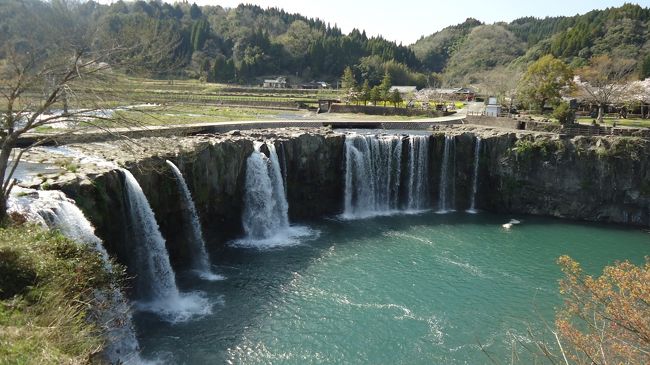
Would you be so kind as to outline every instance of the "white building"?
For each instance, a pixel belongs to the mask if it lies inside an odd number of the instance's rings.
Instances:
[[[488,99],[488,103],[486,107],[485,114],[487,116],[495,117],[499,117],[501,113],[501,106],[498,102],[496,97],[489,97]]]
[[[288,88],[288,84],[286,78],[284,77],[279,77],[275,79],[270,79],[264,80],[263,87],[266,88]]]

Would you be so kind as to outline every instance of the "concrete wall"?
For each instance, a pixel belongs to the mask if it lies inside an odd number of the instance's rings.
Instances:
[[[499,117],[477,116],[467,116],[465,120],[468,124],[478,125],[512,129],[520,129],[520,121],[510,118]]]
[[[450,115],[453,113],[445,113],[433,110],[426,110],[410,108],[399,108],[375,106],[353,105],[333,104],[330,110],[331,113],[348,113],[391,116],[391,115],[406,116],[414,116],[437,117]]]

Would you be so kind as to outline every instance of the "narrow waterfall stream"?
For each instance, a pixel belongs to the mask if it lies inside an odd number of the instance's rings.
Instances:
[[[181,172],[175,164],[168,160],[166,160],[167,165],[170,167],[175,176],[183,202],[184,211],[185,215],[184,219],[189,223],[188,232],[189,230],[188,245],[191,252],[193,269],[198,273],[200,277],[206,280],[221,280],[224,278],[211,272],[211,267],[210,260],[207,252],[199,218],[191,193]]]
[[[135,279],[137,294],[140,300],[136,305],[138,309],[157,313],[171,322],[184,321],[195,315],[211,313],[211,306],[200,293],[181,294],[177,288],[175,274],[171,266],[164,239],[161,234],[153,212],[144,193],[134,176],[127,169],[120,169],[124,175],[125,181],[126,200],[134,241],[136,259],[138,263],[136,267],[137,275]]]
[[[9,210],[19,212],[29,219],[51,229],[57,229],[65,236],[77,242],[89,245],[100,255],[107,271],[112,272],[113,266],[101,240],[95,235],[94,228],[74,202],[66,197],[64,193],[57,191],[40,191],[16,188],[9,202]],[[121,289],[113,287],[108,291],[98,291],[94,293],[96,300],[102,304],[96,306],[98,323],[107,333],[107,343],[104,352],[110,363],[139,364],[143,362],[138,353],[139,347],[133,325],[130,306]]]
[[[454,136],[446,135],[445,139],[443,156],[441,168],[439,194],[439,205],[437,213],[442,214],[455,211],[455,143]]]
[[[429,136],[415,135],[408,136],[409,148],[408,162],[409,173],[409,177],[407,186],[408,190],[408,200],[407,209],[414,211],[428,209],[430,201],[429,196]]]
[[[309,236],[316,233],[304,227],[290,225],[288,215],[288,205],[284,179],[276,149],[273,143],[255,142],[254,150],[247,160],[244,206],[242,221],[246,237],[232,242],[236,246],[259,248],[269,248],[294,245],[301,242],[296,238]],[[260,150],[264,144],[269,152],[269,158]]]
[[[429,170],[429,136],[423,135],[411,135],[407,137],[400,135],[363,135],[354,133],[346,135],[345,144],[346,172],[345,176],[344,219],[361,219],[376,216],[394,214],[400,212],[417,212],[430,207],[430,196],[428,180]],[[405,169],[401,169],[404,160],[406,164]],[[403,184],[404,194],[399,194]]]
[[[476,137],[474,156],[474,163],[473,167],[474,167],[473,173],[472,184],[472,191],[470,203],[470,207],[467,211],[467,213],[474,214],[478,212],[476,208],[476,200],[478,191],[479,171],[481,144],[482,141],[480,137]]]

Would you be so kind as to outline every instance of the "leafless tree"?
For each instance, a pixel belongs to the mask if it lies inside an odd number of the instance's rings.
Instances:
[[[621,102],[628,91],[630,86],[629,80],[635,69],[635,61],[627,59],[612,59],[606,55],[591,58],[590,65],[580,69],[577,73],[580,80],[576,83],[578,96],[585,100],[590,101],[598,105],[598,113],[597,122],[603,123],[606,105],[617,102]]]
[[[481,90],[484,94],[497,97],[502,103],[508,103],[509,107],[509,116],[514,104],[517,92],[517,86],[523,74],[523,71],[513,68],[498,67],[491,71],[486,72],[480,85]]]
[[[14,175],[24,152],[51,137],[66,133],[74,133],[86,128],[98,128],[110,134],[109,126],[134,126],[134,121],[117,118],[106,110],[107,100],[127,102],[126,93],[116,88],[114,68],[125,67],[127,62],[158,59],[156,52],[174,45],[176,39],[160,36],[160,27],[154,25],[131,39],[116,39],[97,47],[98,31],[82,21],[87,18],[77,15],[80,3],[63,0],[55,0],[49,3],[31,2],[40,9],[19,8],[23,12],[15,16],[20,20],[14,23],[13,38],[0,36],[0,95],[4,104],[0,109],[0,221],[4,218],[7,208],[7,201],[15,182]],[[59,131],[48,131],[45,137],[26,147],[18,145],[19,140],[27,134],[60,125],[67,127]],[[120,65],[114,60],[129,59]]]

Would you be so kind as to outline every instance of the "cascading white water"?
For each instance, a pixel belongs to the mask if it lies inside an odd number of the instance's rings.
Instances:
[[[175,164],[168,160],[166,162],[173,172],[178,183],[179,188],[185,209],[186,217],[184,217],[189,224],[188,230],[189,236],[189,247],[191,252],[193,269],[198,273],[201,278],[208,280],[218,280],[223,278],[212,273],[209,257],[206,249],[200,222],[196,208],[189,189],[185,180],[181,172]]]
[[[175,275],[170,263],[164,239],[161,234],[153,212],[139,184],[132,174],[127,169],[121,169],[125,178],[125,186],[130,222],[136,244],[136,253],[138,257],[137,274],[136,280],[138,293],[142,298],[149,300],[157,300],[178,297],[179,293],[176,284]]]
[[[445,140],[442,165],[441,166],[441,170],[439,192],[439,204],[438,213],[444,214],[454,210],[455,208],[455,140],[454,136],[445,136]]]
[[[17,188],[10,200],[9,210],[18,212],[30,219],[46,227],[59,230],[65,236],[75,241],[89,245],[100,255],[107,271],[112,273],[113,269],[112,264],[101,240],[95,235],[93,227],[73,201],[69,199],[61,191],[40,191]],[[139,346],[133,326],[130,306],[120,289],[112,286],[109,290],[95,291],[95,298],[100,304],[95,306],[98,324],[104,329],[107,336],[107,342],[104,352],[110,363],[139,364],[143,362],[138,353]]]
[[[285,146],[282,142],[280,145],[281,164],[281,168],[283,176],[285,194],[286,197],[287,191],[287,166],[286,155]]]
[[[402,136],[378,136],[351,134],[346,136],[345,143],[346,158],[345,195],[345,209],[343,217],[349,219],[370,217],[375,215],[388,213],[399,209],[399,193],[401,169],[402,141]]]
[[[478,191],[479,167],[480,158],[481,142],[481,138],[477,135],[476,139],[474,155],[474,166],[472,186],[472,194],[471,196],[470,207],[467,211],[468,213],[475,214],[478,212],[476,208],[476,199]]]
[[[298,243],[296,238],[310,235],[315,233],[303,227],[292,227],[289,222],[288,213],[288,206],[285,185],[275,145],[270,142],[265,144],[269,152],[269,158],[261,152],[262,142],[255,142],[253,152],[247,160],[245,191],[244,198],[243,226],[246,237],[232,243],[238,246],[261,248],[267,248],[291,245]]]
[[[429,207],[429,186],[428,182],[429,148],[429,137],[424,135],[411,135],[406,138],[407,147],[403,148],[403,135],[371,135],[347,134],[345,142],[346,164],[344,210],[343,219],[357,219],[396,213],[402,208],[407,211],[418,211]],[[402,161],[404,157],[407,164],[405,174],[405,198],[402,205],[400,198],[400,188],[402,177]]]
[[[409,167],[409,179],[407,185],[408,191],[407,195],[408,199],[407,209],[416,211],[429,208],[429,144],[429,140],[428,136],[415,135],[411,135],[408,139],[410,147],[408,161]]]
[[[284,179],[275,145],[272,143],[267,143],[266,145],[269,151],[269,162],[270,162],[268,171],[271,182],[272,183],[273,195],[275,199],[275,209],[278,222],[278,228],[285,229],[289,227],[288,208]]]
[[[137,305],[138,309],[154,312],[173,322],[186,320],[193,315],[211,313],[211,307],[200,293],[181,294],[176,285],[175,274],[171,266],[164,239],[161,234],[152,209],[138,182],[128,170],[120,168],[125,178],[126,204],[134,240],[135,253],[137,262],[135,269],[137,273],[136,278],[136,285],[137,293],[141,300]]]

